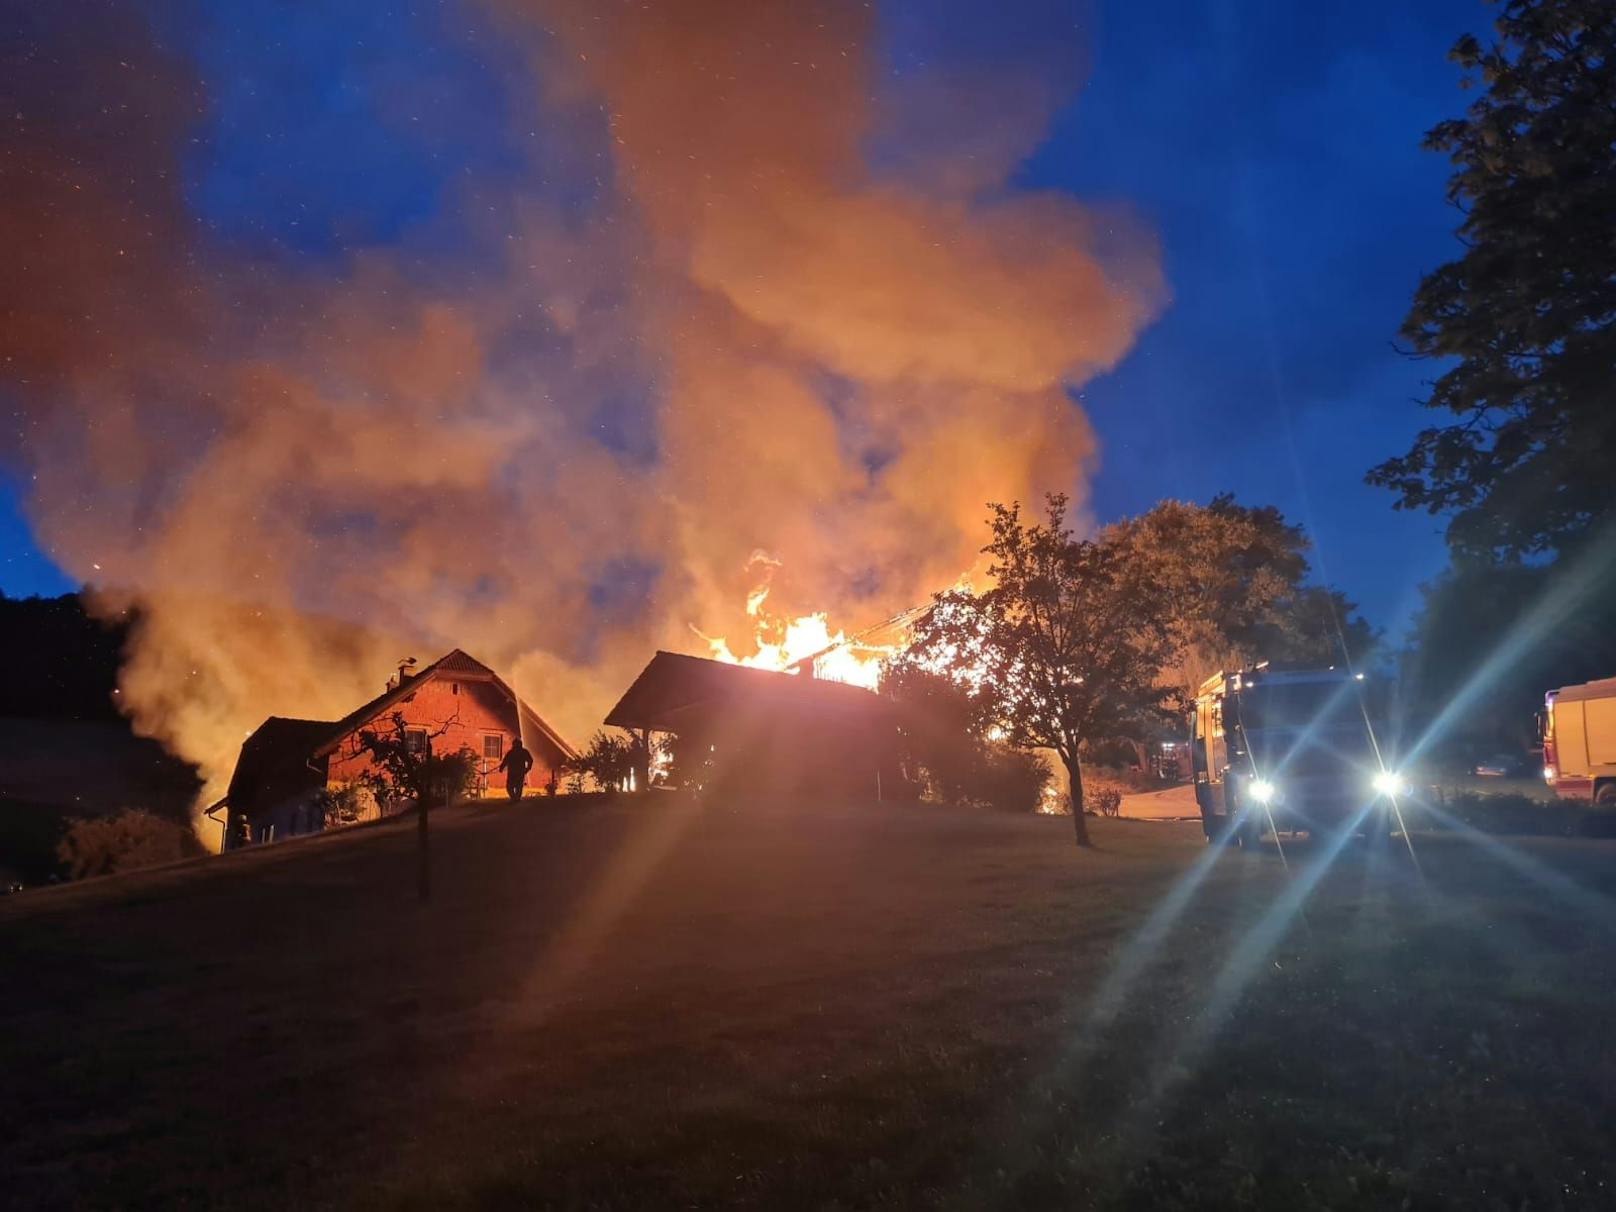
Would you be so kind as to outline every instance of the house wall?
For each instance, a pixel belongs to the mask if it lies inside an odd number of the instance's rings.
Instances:
[[[688,713],[680,737],[698,757],[704,747],[710,753],[702,776],[715,789],[825,795],[862,800],[909,798],[913,791],[903,774],[897,734],[890,721],[877,712],[803,710],[754,704],[741,708],[720,708]]]
[[[364,729],[390,728],[392,712],[402,712],[407,726],[422,728],[431,734],[448,725],[445,734],[432,740],[433,753],[446,754],[467,746],[476,756],[480,782],[475,794],[504,794],[504,775],[497,769],[501,756],[508,751],[517,731],[515,706],[490,681],[458,680],[451,674],[430,677],[411,695],[375,720],[365,723]],[[372,766],[369,756],[358,751],[358,727],[331,754],[327,784],[333,786],[351,783]],[[535,761],[526,783],[529,790],[542,789],[552,776],[553,760],[537,737],[526,738]],[[485,756],[485,738],[499,737],[499,756]]]
[[[226,849],[238,848],[242,843],[260,844],[320,831],[325,827],[316,790],[312,790],[290,795],[273,803],[270,807],[257,813],[245,823],[246,837],[234,840]]]

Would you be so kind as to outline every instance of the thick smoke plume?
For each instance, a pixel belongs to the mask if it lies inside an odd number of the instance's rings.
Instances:
[[[1152,242],[1122,216],[1006,184],[1076,82],[1070,43],[1034,28],[964,52],[946,45],[895,61],[904,34],[859,2],[497,3],[464,13],[519,107],[499,118],[534,133],[522,168],[463,182],[440,206],[476,242],[474,255],[451,256],[408,241],[305,262],[246,249],[199,222],[186,180],[210,154],[212,80],[156,32],[177,25],[173,9],[149,22],[126,6],[16,5],[0,83],[7,134],[0,156],[0,238],[14,260],[0,287],[0,392],[16,419],[7,450],[41,541],[65,569],[144,609],[121,694],[137,725],[203,766],[211,795],[221,789],[243,736],[268,714],[333,715],[375,690],[396,658],[460,646],[514,674],[520,690],[573,736],[587,731],[655,646],[692,649],[694,625],[743,649],[757,551],[772,558],[769,608],[788,614],[826,609],[844,627],[873,622],[952,582],[976,561],[985,502],[1080,486],[1094,443],[1069,389],[1120,359],[1163,296]]]

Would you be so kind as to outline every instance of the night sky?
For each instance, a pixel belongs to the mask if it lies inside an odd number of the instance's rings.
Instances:
[[[1475,0],[1300,6],[1278,0],[1099,5],[1086,25],[1089,79],[1018,174],[1020,184],[1128,204],[1160,235],[1171,302],[1117,370],[1085,385],[1081,397],[1102,444],[1092,504],[1099,521],[1142,510],[1164,496],[1202,501],[1226,489],[1248,504],[1274,503],[1313,531],[1318,569],[1396,637],[1419,584],[1443,564],[1439,519],[1393,512],[1388,494],[1362,484],[1365,469],[1404,448],[1426,418],[1413,402],[1430,371],[1394,351],[1395,332],[1419,275],[1452,256],[1455,215],[1442,198],[1447,165],[1418,146],[1423,131],[1465,104],[1445,52],[1461,32],[1484,29],[1489,13]],[[410,239],[440,255],[464,238],[466,258],[479,256],[475,241],[435,217],[458,180],[494,180],[514,157],[509,70],[489,71],[489,40],[465,38],[452,5],[399,17],[380,5],[220,4],[163,34],[189,58],[210,92],[209,129],[186,164],[185,198],[215,235],[287,264],[328,262],[355,248]],[[0,488],[0,588],[10,595],[63,592],[73,586],[32,540],[14,478]],[[885,20],[895,64],[926,56],[926,4],[894,9]],[[399,91],[416,97],[413,118],[399,121]]]

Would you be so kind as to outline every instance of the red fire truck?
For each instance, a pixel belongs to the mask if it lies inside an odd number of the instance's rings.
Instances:
[[[1539,720],[1543,744],[1544,778],[1559,797],[1616,806],[1616,677],[1549,690],[1545,698],[1545,708]]]

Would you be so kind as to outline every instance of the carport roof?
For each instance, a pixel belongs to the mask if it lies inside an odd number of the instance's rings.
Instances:
[[[690,710],[701,707],[848,714],[884,714],[887,705],[878,696],[863,688],[833,681],[754,668],[659,650],[604,720],[609,726],[673,731]]]

